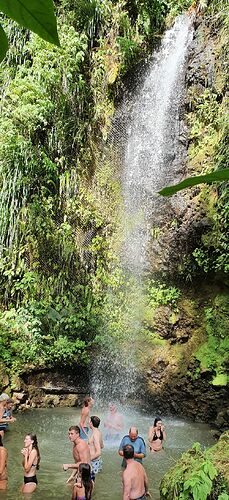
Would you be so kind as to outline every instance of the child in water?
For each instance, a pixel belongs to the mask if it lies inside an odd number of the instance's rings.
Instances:
[[[91,479],[91,468],[89,464],[87,463],[80,463],[79,467],[79,471],[77,479],[77,482],[74,486],[72,496],[72,500],[91,500],[94,486],[94,482]]]

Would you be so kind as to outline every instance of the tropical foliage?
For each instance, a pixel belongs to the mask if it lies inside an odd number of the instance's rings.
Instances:
[[[221,437],[218,443],[210,449],[203,451],[199,443],[195,443],[189,451],[184,453],[180,459],[173,468],[169,470],[162,480],[160,491],[162,500],[172,500],[176,498],[178,500],[213,500],[216,498],[222,500],[228,500],[228,490],[226,466],[228,450],[228,433],[224,433]]]
[[[54,8],[52,0],[20,0],[22,1],[14,0],[0,0],[0,10],[9,17],[18,22],[18,24],[33,31],[46,40],[59,46],[59,41],[57,31],[56,20],[54,14]],[[0,25],[0,61],[4,58],[8,47],[8,43],[6,35],[2,27]]]

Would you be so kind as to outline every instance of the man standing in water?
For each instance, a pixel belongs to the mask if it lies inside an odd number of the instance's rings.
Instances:
[[[124,457],[123,451],[124,446],[127,445],[131,445],[134,449],[134,460],[138,461],[138,462],[142,463],[142,459],[146,456],[146,446],[144,441],[142,437],[138,436],[138,429],[135,427],[131,427],[129,431],[129,435],[127,435],[123,437],[119,447],[119,451],[118,452],[120,456]],[[123,467],[125,467],[125,458],[124,458],[122,464]]]
[[[87,396],[84,398],[84,405],[81,411],[81,416],[79,425],[80,429],[80,437],[85,440],[88,440],[89,427],[90,411],[94,403],[93,397]]]
[[[107,429],[105,439],[112,439],[112,440],[116,439],[120,439],[120,432],[122,431],[124,423],[123,420],[123,416],[119,413],[118,412],[116,407],[114,403],[109,403],[109,410],[106,419],[104,423],[104,427]]]
[[[101,449],[104,447],[103,442],[102,434],[98,427],[99,427],[100,423],[100,421],[99,417],[95,416],[91,416],[90,420],[89,425],[92,431],[92,435],[90,437],[88,441],[89,449],[90,449],[91,465],[92,474],[93,476],[102,470]]]
[[[145,471],[143,466],[134,459],[134,447],[131,445],[125,445],[123,448],[123,455],[126,462],[126,467],[123,472],[122,480],[123,482],[123,500],[145,500],[146,498],[151,496],[148,490],[148,479]]]
[[[74,469],[71,475],[66,482],[68,483],[72,480],[74,479],[80,463],[86,463],[90,464],[91,460],[90,454],[90,450],[88,445],[84,440],[80,438],[80,430],[79,426],[72,426],[69,428],[68,435],[70,440],[73,444],[73,457],[76,463],[72,464],[63,464],[63,468],[65,472],[69,469]]]

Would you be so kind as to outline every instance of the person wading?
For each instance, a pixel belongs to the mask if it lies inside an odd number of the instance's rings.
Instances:
[[[21,451],[23,458],[24,480],[24,484],[22,487],[22,493],[31,493],[35,491],[37,486],[37,481],[36,472],[39,468],[40,458],[40,454],[38,446],[37,439],[36,435],[32,434],[26,434],[24,441],[24,447]]]
[[[69,439],[73,444],[73,457],[76,463],[72,464],[63,464],[63,470],[66,471],[69,469],[73,469],[73,472],[66,482],[68,483],[74,479],[78,470],[80,462],[81,463],[86,463],[90,464],[91,460],[90,454],[90,450],[88,445],[84,440],[80,438],[80,430],[79,426],[71,426],[69,429],[68,433]]]
[[[134,458],[134,447],[131,445],[125,445],[123,448],[123,455],[126,462],[126,467],[123,472],[122,478],[123,486],[123,500],[144,500],[148,497],[152,497],[151,496],[148,489],[148,479],[144,468],[141,463],[137,462]]]
[[[90,411],[94,403],[94,401],[92,397],[88,396],[84,398],[84,404],[82,409],[81,412],[81,416],[79,424],[80,430],[80,437],[85,440],[88,440],[89,426],[90,415]]]
[[[104,446],[103,444],[103,440],[101,431],[99,429],[100,421],[99,417],[95,416],[91,416],[90,420],[89,425],[92,431],[92,435],[90,437],[88,441],[88,443],[90,450],[91,461],[92,477],[96,474],[102,470],[102,466],[101,451]]]

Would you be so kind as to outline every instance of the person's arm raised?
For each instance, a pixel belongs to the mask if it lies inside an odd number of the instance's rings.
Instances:
[[[33,448],[29,454],[29,450],[27,448],[23,448],[21,452],[24,457],[24,463],[23,465],[25,473],[28,473],[31,469],[32,466],[34,462],[37,457],[37,451],[34,449]]]

